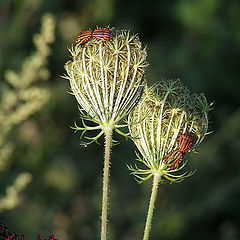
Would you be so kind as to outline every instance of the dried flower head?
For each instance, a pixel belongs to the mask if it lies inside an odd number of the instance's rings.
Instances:
[[[145,165],[148,169],[141,169],[136,166],[129,168],[136,177],[141,181],[145,181],[156,173],[173,182],[178,182],[183,180],[184,178],[193,174],[193,172],[189,172],[180,173],[186,164],[186,161],[181,163],[182,158],[189,152],[195,149],[203,139],[206,134],[208,126],[208,116],[209,106],[203,94],[191,94],[189,90],[178,80],[163,80],[151,88],[146,88],[142,98],[137,106],[129,116],[129,130],[139,151],[143,157],[138,156],[138,160]]]
[[[67,76],[65,76],[70,82],[72,93],[76,98],[81,108],[82,118],[95,122],[99,126],[93,127],[87,127],[84,123],[84,128],[80,128],[76,126],[75,130],[89,130],[100,129],[101,131],[99,135],[92,140],[95,141],[98,137],[104,133],[105,128],[115,129],[117,132],[122,133],[117,128],[124,126],[116,124],[129,113],[139,100],[142,94],[145,83],[144,76],[145,69],[147,65],[146,58],[146,51],[142,47],[141,43],[136,35],[132,36],[126,31],[114,31],[112,36],[103,41],[100,37],[96,38],[90,36],[84,44],[75,44],[70,51],[73,59],[65,64],[65,68],[67,72]],[[82,110],[86,113],[84,115]]]

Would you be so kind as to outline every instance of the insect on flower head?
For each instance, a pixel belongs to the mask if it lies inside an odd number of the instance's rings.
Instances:
[[[87,130],[92,130],[99,129],[100,133],[97,137],[92,139],[94,141],[104,133],[105,128],[110,128],[115,129],[118,133],[123,134],[119,129],[122,125],[116,124],[121,120],[132,110],[139,100],[142,94],[145,84],[144,74],[147,66],[146,58],[147,54],[141,43],[136,35],[131,36],[129,31],[116,31],[106,27],[104,28],[96,28],[92,33],[92,30],[85,31],[79,34],[77,40],[79,42],[71,47],[70,52],[73,58],[65,64],[66,74],[65,78],[69,80],[72,93],[75,97],[79,105],[83,120],[89,120],[94,122],[99,126],[93,127],[88,127],[83,123],[84,127],[82,128],[75,126],[75,130],[83,130],[83,134]]]
[[[191,94],[189,90],[178,80],[162,80],[151,88],[146,88],[142,98],[136,108],[130,114],[128,119],[129,123],[129,130],[142,157],[138,156],[138,161],[144,164],[146,168],[142,169],[138,167],[129,167],[135,177],[141,181],[145,181],[156,173],[173,182],[178,182],[193,174],[193,172],[187,173],[180,173],[186,164],[186,161],[181,163],[186,154],[194,149],[203,139],[206,134],[208,126],[208,116],[209,106],[203,94]]]

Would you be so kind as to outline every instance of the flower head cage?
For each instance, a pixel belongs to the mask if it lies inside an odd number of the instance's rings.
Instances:
[[[91,38],[84,44],[76,44],[70,51],[73,59],[65,64],[65,68],[67,72],[67,76],[65,76],[70,82],[72,92],[81,108],[86,113],[85,118],[90,119],[99,125],[99,129],[103,129],[105,125],[116,129],[121,126],[116,124],[128,114],[140,99],[145,85],[144,74],[147,65],[146,58],[146,50],[142,48],[141,43],[136,35],[132,36],[126,31],[114,31],[112,36],[101,42],[101,35],[97,37]],[[91,130],[92,128],[85,126],[83,130]],[[81,129],[76,127],[77,130]]]
[[[146,88],[142,98],[138,105],[129,116],[129,131],[134,138],[134,142],[142,156],[138,156],[138,161],[142,162],[147,168],[141,169],[136,165],[135,167],[128,166],[132,173],[140,182],[150,178],[153,174],[157,173],[164,177],[172,182],[182,181],[184,178],[193,174],[193,172],[183,172],[179,171],[186,165],[186,161],[181,163],[186,154],[196,148],[203,139],[206,134],[208,126],[208,116],[209,106],[203,94],[191,94],[189,90],[178,80],[163,80],[151,88]]]

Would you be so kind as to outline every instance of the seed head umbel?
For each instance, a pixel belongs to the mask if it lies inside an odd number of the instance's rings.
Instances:
[[[191,94],[189,90],[182,84],[180,80],[163,80],[150,88],[146,87],[143,96],[138,105],[130,114],[128,119],[129,123],[129,130],[139,151],[142,156],[138,155],[138,161],[146,166],[141,170],[136,164],[135,167],[128,166],[134,176],[141,182],[146,180],[156,173],[164,177],[161,181],[168,180],[171,182],[178,182],[193,174],[193,172],[184,172],[184,167],[187,162],[183,160],[188,153],[196,148],[200,144],[207,132],[208,126],[208,113],[210,108],[203,94]]]
[[[112,37],[104,41],[99,40],[92,37],[84,44],[74,44],[70,50],[72,59],[65,64],[65,68],[67,73],[65,77],[70,81],[71,90],[77,101],[80,107],[82,118],[95,122],[98,126],[94,128],[88,127],[84,124],[84,128],[75,127],[76,130],[91,130],[98,129],[102,130],[99,136],[103,133],[105,128],[109,127],[120,132],[118,128],[124,125],[116,124],[130,112],[140,99],[145,85],[144,75],[147,65],[146,58],[147,54],[141,43],[136,35],[131,36],[129,31],[116,31],[111,28]]]

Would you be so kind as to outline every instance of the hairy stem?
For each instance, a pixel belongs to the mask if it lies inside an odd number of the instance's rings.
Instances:
[[[151,196],[149,204],[148,214],[147,216],[145,228],[144,233],[143,240],[148,240],[151,228],[152,216],[153,218],[154,205],[157,197],[157,193],[159,182],[161,177],[162,176],[158,174],[154,174],[152,190]]]
[[[111,146],[112,134],[112,128],[109,127],[104,130],[105,134],[105,155],[104,164],[103,183],[102,204],[102,218],[101,229],[101,240],[106,240],[107,238],[107,217],[108,199],[108,189],[109,175],[110,157]]]

